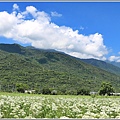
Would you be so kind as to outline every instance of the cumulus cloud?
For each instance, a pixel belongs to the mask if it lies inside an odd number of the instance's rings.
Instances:
[[[119,57],[120,52],[118,52],[118,56],[114,56],[114,55],[109,57],[108,60],[112,62],[112,61],[119,62],[120,62],[120,55]]]
[[[39,11],[33,6],[27,6],[25,11],[20,12],[16,12],[14,15],[15,11],[14,11],[10,14],[7,12],[0,12],[0,36],[5,36],[3,37],[11,38],[16,41],[18,41],[22,43],[29,43],[33,46],[37,48],[49,49],[53,49],[61,51],[73,56],[81,58],[94,58],[102,60],[106,60],[105,56],[108,52],[106,47],[103,42],[103,38],[101,34],[97,33],[86,36],[81,34],[80,35],[78,30],[73,30],[72,28],[65,26],[59,26],[51,21],[49,14],[48,14],[43,11]],[[17,5],[13,5],[13,8],[18,8],[14,6],[16,6],[20,7]],[[54,15],[57,13],[53,14]]]
[[[110,56],[109,59],[112,63],[112,61],[119,62],[120,62],[120,56]]]
[[[13,10],[19,10],[19,6],[16,4],[13,5]]]
[[[16,16],[13,15],[15,14],[10,14],[5,11],[4,12],[0,12],[0,35],[3,36],[10,37],[6,34],[11,34],[12,29],[13,29],[16,24],[18,20],[17,20]]]
[[[61,14],[60,14],[55,11],[56,12],[51,12],[51,16],[56,17],[61,17],[63,15]]]

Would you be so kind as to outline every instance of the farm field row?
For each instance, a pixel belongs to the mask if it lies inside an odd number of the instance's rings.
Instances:
[[[120,118],[120,98],[118,97],[110,97],[106,96],[102,97],[98,96],[94,97],[88,96],[73,96],[57,95],[51,96],[53,95],[47,95],[21,94],[13,93],[15,94],[7,93],[0,93],[0,118],[27,118],[25,119],[34,118],[84,118],[82,119],[91,118],[116,118]]]

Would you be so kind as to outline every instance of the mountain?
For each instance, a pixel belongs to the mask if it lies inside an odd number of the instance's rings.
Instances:
[[[109,62],[109,63],[104,61],[93,59],[81,59],[82,61],[97,67],[110,72],[116,74],[116,75],[120,75],[120,68],[114,65]]]
[[[0,44],[0,88],[2,91],[6,91],[10,90],[14,91],[16,87],[16,84],[23,83],[27,85],[28,85],[28,89],[37,89],[41,91],[42,89],[47,87],[48,88],[55,89],[63,93],[72,91],[76,91],[76,90],[81,88],[90,89],[90,91],[98,91],[102,82],[104,81],[107,82],[111,82],[111,83],[118,93],[120,90],[120,76],[101,69],[99,68],[86,63],[79,59],[71,56],[64,53],[52,50],[46,50],[38,49],[31,47],[23,47],[17,44]]]
[[[120,68],[120,62],[116,62],[112,61],[113,62],[109,61],[105,61],[111,64]]]
[[[18,44],[0,44],[0,49],[7,52],[12,53],[14,53],[23,54],[25,49],[21,46]]]

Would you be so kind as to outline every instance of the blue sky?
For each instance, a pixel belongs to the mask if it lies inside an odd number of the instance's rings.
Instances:
[[[5,2],[1,2],[0,5],[0,43],[18,43],[24,46],[31,45],[38,48],[49,49],[55,49],[59,51],[62,51],[70,55],[81,58],[93,58],[103,60],[109,60],[113,61],[120,62],[120,46],[119,48],[120,40],[120,2]]]

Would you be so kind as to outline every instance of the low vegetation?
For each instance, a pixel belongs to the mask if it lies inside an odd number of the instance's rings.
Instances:
[[[0,96],[0,106],[1,104],[0,111],[0,118],[23,118],[27,119],[36,118],[60,118],[64,119],[69,118],[81,118],[85,119],[90,118],[106,119],[115,118],[120,118],[120,108],[119,106],[120,102],[119,97],[110,97],[106,96],[102,97],[98,96],[94,97],[88,96],[67,96],[62,95],[62,96],[39,95],[28,94],[26,95],[21,93],[17,94],[6,93],[6,94],[1,93]]]

